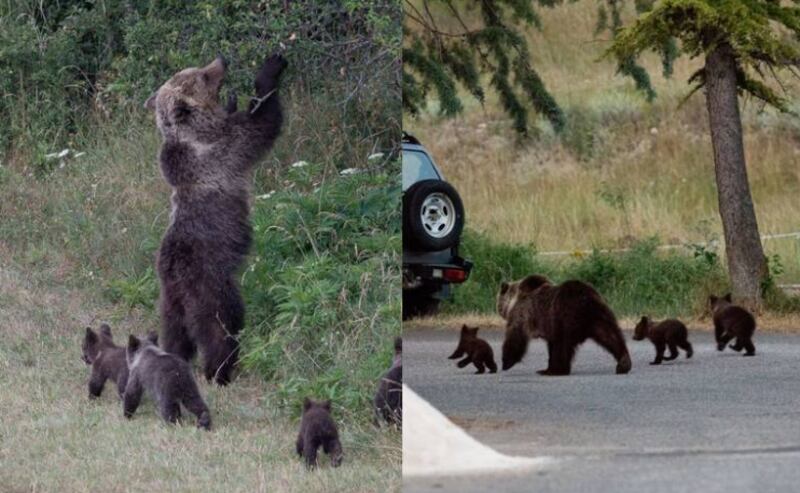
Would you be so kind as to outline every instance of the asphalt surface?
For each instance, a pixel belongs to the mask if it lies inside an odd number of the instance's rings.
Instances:
[[[447,357],[457,345],[458,331],[416,330],[404,333],[404,382],[481,442],[509,455],[555,457],[557,464],[534,472],[489,476],[411,478],[404,480],[404,492],[454,491],[616,492],[795,492],[800,491],[800,336],[755,333],[756,357],[746,357],[732,351],[717,352],[711,332],[689,332],[696,353],[688,360],[682,351],[679,359],[651,367],[655,352],[650,341],[631,341],[631,332],[625,332],[634,367],[628,375],[614,375],[615,360],[590,340],[581,346],[574,361],[572,376],[544,377],[535,372],[548,364],[545,343],[533,340],[526,358],[508,371],[474,376],[474,366],[458,369]],[[491,344],[500,367],[502,332],[490,331],[479,334]]]

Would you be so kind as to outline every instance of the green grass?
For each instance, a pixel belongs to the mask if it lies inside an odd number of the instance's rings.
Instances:
[[[291,413],[273,403],[274,386],[249,372],[225,389],[200,381],[201,390],[211,409],[214,422],[212,432],[197,431],[191,418],[179,426],[168,426],[157,417],[153,404],[146,400],[132,420],[125,420],[113,385],[107,385],[101,399],[89,401],[86,387],[89,369],[80,359],[81,327],[97,319],[107,319],[116,308],[103,300],[88,299],[72,289],[38,283],[17,266],[4,261],[0,265],[0,313],[5,327],[0,345],[0,367],[4,376],[0,381],[0,479],[4,491],[226,491],[295,491],[309,492],[362,491],[368,492],[399,491],[401,453],[399,432],[389,429],[378,429],[348,416],[347,409],[335,404],[333,414],[339,424],[345,455],[343,466],[332,470],[322,457],[319,471],[308,472],[294,453],[293,445],[298,423]],[[130,317],[112,327],[118,339],[127,332],[142,333],[149,327],[141,317]]]
[[[135,491],[213,491],[224,485],[238,491],[398,491],[400,487],[401,433],[373,428],[369,403],[381,375],[391,363],[393,338],[400,333],[399,278],[399,164],[369,159],[377,143],[342,125],[335,126],[338,103],[296,94],[286,100],[287,125],[276,146],[255,169],[254,196],[259,197],[253,203],[254,245],[240,275],[248,316],[242,339],[243,366],[238,379],[227,389],[201,384],[212,410],[216,430],[200,435],[191,426],[171,428],[162,424],[149,404],[130,422],[125,421],[111,392],[99,402],[89,402],[85,395],[88,370],[79,359],[81,328],[109,321],[118,339],[130,333],[144,333],[159,326],[155,302],[159,291],[153,260],[168,220],[170,191],[157,169],[159,139],[150,117],[133,113],[74,137],[71,148],[87,153],[41,174],[35,161],[19,158],[0,166],[0,276],[0,313],[7,328],[0,343],[0,364],[3,374],[0,402],[0,480],[6,489],[47,491],[125,490],[131,478],[136,480]],[[334,414],[342,432],[346,463],[341,469],[308,475],[291,451],[301,403],[305,395],[334,398]],[[359,173],[341,176],[344,168],[357,168]],[[303,159],[309,166],[295,169],[291,164]]]

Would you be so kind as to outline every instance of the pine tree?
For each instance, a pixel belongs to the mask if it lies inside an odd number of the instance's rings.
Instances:
[[[636,59],[644,50],[654,50],[662,54],[670,39],[676,38],[681,41],[680,53],[692,57],[703,57],[704,65],[688,79],[693,86],[690,95],[704,87],[714,156],[719,207],[724,233],[729,273],[735,299],[753,309],[760,308],[763,285],[767,275],[767,263],[763,252],[747,176],[738,99],[739,94],[750,95],[782,111],[787,110],[786,101],[763,81],[769,76],[777,78],[776,68],[795,70],[800,66],[800,9],[797,2],[789,3],[776,0],[662,0],[630,26],[618,32],[608,53],[621,64]]]
[[[485,89],[481,79],[482,74],[488,76],[491,89],[498,95],[504,110],[512,118],[514,130],[524,135],[528,132],[529,106],[536,112],[546,117],[558,133],[564,128],[565,118],[561,109],[530,62],[529,46],[519,26],[539,26],[539,20],[531,0],[467,0],[456,4],[451,0],[406,0],[404,28],[405,47],[403,51],[403,107],[413,115],[424,107],[429,90],[434,90],[439,99],[441,114],[452,116],[462,111],[463,107],[458,92],[459,84],[482,104],[485,98]],[[460,27],[453,31],[440,29],[431,8],[434,3],[457,21]],[[471,27],[464,21],[465,11],[476,8],[480,18],[479,27]],[[558,0],[537,0],[541,6],[551,6]]]

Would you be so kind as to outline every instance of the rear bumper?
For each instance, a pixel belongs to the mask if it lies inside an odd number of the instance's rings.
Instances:
[[[449,262],[421,263],[403,263],[403,289],[414,289],[427,288],[432,290],[436,290],[443,285],[450,284],[459,284],[465,282],[469,277],[473,265],[471,261],[457,256],[449,258]]]

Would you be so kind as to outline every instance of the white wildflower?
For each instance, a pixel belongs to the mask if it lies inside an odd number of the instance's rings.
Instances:
[[[341,176],[347,176],[356,174],[361,172],[362,171],[357,168],[346,168],[348,169],[341,170],[340,173]]]
[[[305,161],[297,161],[290,166],[293,168],[300,168],[305,167],[309,164]]]

